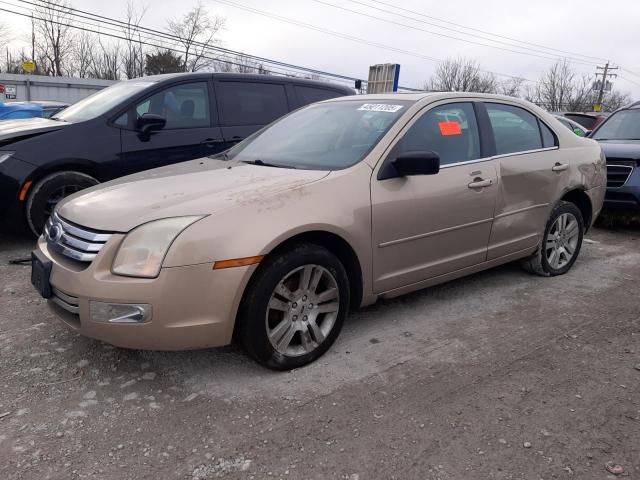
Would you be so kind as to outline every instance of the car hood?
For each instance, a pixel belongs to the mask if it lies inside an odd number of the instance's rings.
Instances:
[[[601,141],[599,142],[607,158],[613,158],[635,160],[640,160],[640,141],[634,140],[612,140],[610,141]]]
[[[300,170],[252,165],[205,158],[147,171],[118,179],[77,193],[63,200],[56,210],[61,217],[76,224],[92,229],[115,232],[127,232],[138,225],[154,220],[170,217],[192,215],[206,215],[242,205],[259,203],[268,197],[292,190],[325,177],[330,172],[313,170]]]
[[[30,118],[26,119],[4,120],[0,122],[0,142],[5,142],[8,140],[16,140],[22,137],[31,136],[57,130],[66,126],[70,125],[69,123],[42,118]]]

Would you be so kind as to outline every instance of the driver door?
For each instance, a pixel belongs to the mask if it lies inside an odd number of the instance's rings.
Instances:
[[[496,162],[490,158],[484,158],[474,107],[471,101],[441,104],[419,115],[406,127],[384,162],[389,162],[403,153],[415,151],[431,151],[440,155],[441,171],[434,175],[420,175],[378,180],[375,172],[371,184],[373,249],[373,284],[375,293],[382,293],[478,264],[486,260],[496,200],[497,184]]]
[[[207,81],[176,84],[157,92],[134,105],[128,112],[130,129],[122,130],[122,155],[123,175],[211,155],[220,152],[223,145],[221,128],[217,125],[217,116],[212,108],[213,98],[213,91]],[[145,138],[134,128],[138,118],[147,113],[159,115],[166,119],[166,126],[161,130]]]

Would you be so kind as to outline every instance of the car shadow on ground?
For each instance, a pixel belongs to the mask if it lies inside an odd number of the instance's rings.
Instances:
[[[145,351],[119,348],[71,333],[64,354],[68,356],[67,362],[72,365],[87,358],[97,377],[112,376],[140,376],[140,366],[144,365],[172,385],[181,384],[185,390],[223,399],[246,398],[253,396],[300,398],[334,389],[348,381],[361,379],[388,369],[425,349],[442,347],[451,340],[443,340],[442,328],[452,316],[445,306],[463,302],[470,308],[478,307],[481,298],[466,299],[471,292],[499,287],[503,284],[518,284],[521,279],[531,277],[514,263],[388,300],[351,312],[337,341],[325,355],[306,367],[290,372],[277,372],[266,369],[247,356],[237,344],[224,347],[175,352]],[[431,320],[430,310],[436,312]]]

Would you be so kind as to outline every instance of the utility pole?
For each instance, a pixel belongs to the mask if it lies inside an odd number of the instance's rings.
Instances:
[[[596,82],[598,77],[598,76],[602,76],[602,80],[600,84],[597,102],[594,106],[594,111],[598,112],[602,111],[602,104],[605,88],[606,90],[607,78],[610,77],[617,78],[617,74],[608,73],[609,71],[618,69],[618,67],[611,67],[608,61],[604,67],[598,66],[596,68],[603,71],[602,73],[596,72]]]

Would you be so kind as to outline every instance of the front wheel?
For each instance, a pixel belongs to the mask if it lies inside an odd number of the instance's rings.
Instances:
[[[65,197],[84,189],[98,184],[99,182],[91,176],[79,172],[71,171],[55,172],[47,176],[40,180],[32,189],[28,198],[25,214],[29,226],[32,232],[37,236],[41,234],[47,220],[52,213],[58,203]]]
[[[349,304],[349,282],[344,266],[332,253],[320,246],[309,244],[301,244],[266,259],[250,282],[239,315],[239,337],[246,351],[260,363],[271,369],[286,370],[300,367],[313,361],[326,352],[336,339],[342,327]]]
[[[553,209],[549,218],[541,244],[537,252],[522,264],[527,271],[543,276],[552,276],[561,275],[570,270],[579,255],[584,235],[584,222],[581,212],[572,202],[561,201]]]

